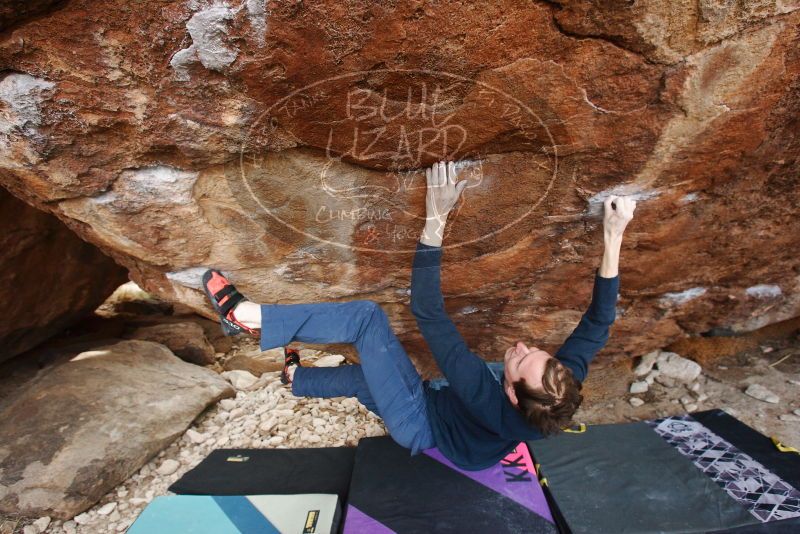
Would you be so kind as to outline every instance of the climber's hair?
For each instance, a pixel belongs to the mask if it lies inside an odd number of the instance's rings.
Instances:
[[[581,393],[582,384],[574,378],[572,371],[566,367],[555,358],[551,358],[546,362],[542,380],[542,389],[530,388],[523,377],[512,383],[518,402],[517,408],[525,418],[528,424],[537,428],[546,436],[555,434],[572,425],[572,418],[583,400]]]

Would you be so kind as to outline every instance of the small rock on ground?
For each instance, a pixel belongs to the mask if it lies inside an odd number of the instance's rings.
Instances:
[[[219,401],[219,405],[223,410],[228,411],[234,409],[237,405],[236,401],[232,399],[221,399],[223,400]]]
[[[231,371],[225,371],[221,373],[223,377],[227,379],[236,390],[246,390],[254,385],[258,379],[257,377],[247,371],[241,370],[233,370]]]
[[[47,529],[51,522],[51,518],[47,516],[38,518],[33,524],[39,529],[39,532],[43,532]]]
[[[769,390],[765,387],[758,384],[752,384],[745,390],[745,394],[746,394],[756,399],[766,402],[776,404],[780,402],[780,398],[775,394]]]
[[[675,386],[675,380],[667,375],[660,374],[655,377],[655,382],[667,388],[671,388]]]
[[[656,369],[653,369],[646,375],[644,380],[648,385],[652,385],[661,372]]]
[[[179,462],[173,459],[167,459],[158,467],[157,471],[159,475],[165,476],[173,474],[180,466]]]
[[[79,525],[81,525],[88,524],[91,520],[91,516],[87,513],[85,512],[78,515],[73,518],[73,521]]]
[[[687,412],[692,412],[697,410],[697,405],[692,397],[687,395],[680,398],[680,402],[681,404]]]
[[[197,444],[202,443],[208,439],[208,435],[197,432],[193,429],[187,429],[186,435],[192,443]]]
[[[97,513],[104,516],[107,515],[111,514],[112,510],[113,512],[117,505],[117,503],[115,502],[109,502],[97,510]]]
[[[321,357],[312,364],[316,367],[336,367],[345,361],[344,356],[340,355],[327,355]]]
[[[650,373],[660,354],[661,350],[656,350],[644,355],[638,365],[634,368],[634,372],[635,376],[639,377],[644,376]]]
[[[692,382],[699,376],[702,370],[701,366],[694,361],[684,358],[676,353],[672,352],[662,352],[657,361],[657,365],[661,375],[676,379],[682,382]]]

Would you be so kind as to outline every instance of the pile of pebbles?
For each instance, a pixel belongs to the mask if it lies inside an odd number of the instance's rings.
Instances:
[[[265,373],[250,380],[243,380],[242,372],[237,372],[231,381],[238,390],[235,398],[224,399],[199,416],[187,431],[126,481],[109,493],[93,508],[65,522],[40,517],[38,525],[27,525],[23,534],[36,534],[43,532],[58,534],[124,532],[152,499],[158,496],[172,494],[166,489],[187,471],[193,468],[213,450],[221,448],[291,448],[341,446],[355,446],[361,438],[386,435],[387,431],[381,419],[365,408],[354,398],[341,397],[328,399],[294,397],[289,387],[280,383],[280,372]]]
[[[631,384],[629,392],[634,395],[640,395],[646,393],[655,382],[665,388],[673,388],[682,383],[686,389],[686,394],[679,399],[675,399],[674,403],[680,403],[687,412],[696,411],[699,405],[707,400],[708,396],[703,390],[703,385],[705,378],[702,374],[702,369],[700,365],[673,352],[656,350],[645,355],[634,369],[634,375],[639,379]],[[633,396],[628,400],[632,406],[639,407],[645,405],[645,400],[638,396]]]

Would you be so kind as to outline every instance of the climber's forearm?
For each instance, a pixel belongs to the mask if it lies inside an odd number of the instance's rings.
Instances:
[[[427,219],[419,241],[428,246],[439,247],[442,245],[442,238],[446,222],[446,214],[444,218],[429,216]]]
[[[618,276],[619,259],[623,234],[627,225],[633,217],[633,213],[636,207],[636,202],[632,196],[623,196],[609,195],[604,201],[603,232],[605,248],[598,275],[603,278],[614,278]]]
[[[601,264],[599,268],[599,276],[606,278],[612,278],[618,276],[619,261],[622,239],[622,234],[606,233],[604,239],[605,246]]]

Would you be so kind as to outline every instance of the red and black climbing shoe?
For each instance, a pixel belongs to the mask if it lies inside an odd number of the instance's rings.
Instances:
[[[284,348],[285,361],[283,370],[280,377],[283,384],[289,384],[291,381],[288,373],[289,367],[294,365],[301,366],[299,353],[296,349],[290,348]]]
[[[204,273],[202,280],[204,290],[216,312],[219,314],[223,332],[228,336],[246,333],[256,337],[260,337],[260,330],[249,328],[235,318],[233,309],[246,298],[217,270],[211,269]]]

